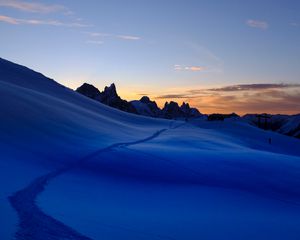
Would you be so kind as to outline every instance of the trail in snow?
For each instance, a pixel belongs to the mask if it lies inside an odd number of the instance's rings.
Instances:
[[[28,186],[9,197],[10,202],[14,209],[16,210],[19,217],[19,228],[15,235],[16,239],[21,240],[26,240],[31,239],[38,240],[51,239],[56,240],[63,239],[68,240],[66,239],[90,240],[90,238],[86,237],[59,221],[46,214],[37,206],[36,201],[37,196],[44,191],[45,187],[49,181],[66,172],[78,166],[82,163],[104,152],[110,151],[115,148],[125,147],[138,144],[152,140],[160,135],[168,129],[161,129],[149,137],[139,140],[130,142],[116,143],[85,156],[75,163],[62,168],[37,178]],[[170,125],[169,129],[179,128],[183,123],[173,127],[173,121]],[[156,236],[160,238],[165,238],[161,236]]]
[[[51,217],[45,214],[37,205],[35,201],[38,195],[42,192],[49,181],[59,175],[68,170],[67,168],[47,174],[36,179],[27,187],[17,192],[9,198],[10,202],[15,210],[17,211],[19,218],[19,228],[15,235],[16,239],[24,240],[35,239],[35,240],[50,239],[56,240],[61,239],[68,239],[89,240],[90,238],[84,236],[77,232],[71,228]]]

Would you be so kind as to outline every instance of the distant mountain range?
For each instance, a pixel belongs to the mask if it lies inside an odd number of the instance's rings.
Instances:
[[[198,117],[202,115],[196,108],[191,108],[188,103],[183,102],[180,107],[177,102],[172,101],[170,102],[166,102],[163,108],[161,109],[158,107],[155,101],[151,101],[148,96],[143,96],[140,100],[128,101],[121,99],[117,93],[115,84],[111,84],[109,87],[105,87],[104,91],[100,92],[97,88],[90,84],[86,83],[76,89],[77,92],[95,100],[107,105],[118,109],[127,112],[150,117],[170,119],[185,119]]]
[[[263,113],[265,114],[247,114],[242,118],[247,121],[251,124],[256,126],[262,129],[274,131],[282,134],[295,137],[300,138],[300,114],[294,115],[279,115],[281,114],[274,115]]]
[[[202,114],[195,108],[190,107],[188,103],[184,103],[180,106],[175,102],[166,102],[162,109],[158,107],[155,101],[151,101],[149,97],[143,96],[140,100],[128,101],[122,99],[117,93],[116,87],[113,83],[109,87],[105,87],[102,92],[92,85],[85,83],[75,91],[81,94],[104,104],[123,111],[131,113],[155,118],[176,119],[191,119],[199,117],[206,119],[209,121],[221,121],[227,118],[236,118],[247,122],[250,124],[265,130],[274,131],[286,135],[300,138],[300,114],[294,115],[274,115],[263,113],[265,114],[247,114],[241,117],[236,114],[212,114],[208,115]],[[57,83],[53,80],[48,78],[41,74],[23,66],[16,64],[0,58],[0,76],[2,79],[9,80],[10,84],[14,84],[31,89],[38,92],[40,91],[40,86],[47,86],[43,91],[51,91],[51,94],[55,94],[59,95],[58,91],[51,90],[59,88],[66,89],[64,86]],[[76,104],[80,104],[78,99],[76,99]],[[37,80],[40,85],[35,84]],[[72,93],[74,91],[69,89]]]
[[[160,109],[155,101],[151,101],[148,96],[144,96],[139,100],[134,100],[129,102],[121,98],[117,93],[115,84],[111,84],[108,88],[107,85],[102,92],[91,84],[85,83],[76,90],[76,91],[81,94],[107,105],[118,109],[127,112],[150,117],[170,119],[185,119],[185,120],[193,118],[202,117],[207,118],[208,121],[222,121],[228,118],[238,118],[262,129],[274,131],[283,134],[295,137],[300,138],[300,114],[296,115],[282,115],[260,114],[247,114],[241,117],[234,113],[230,114],[215,114],[205,115],[200,113],[198,109],[190,107],[188,103],[183,102],[181,106],[176,102],[173,101],[165,103],[164,107]]]

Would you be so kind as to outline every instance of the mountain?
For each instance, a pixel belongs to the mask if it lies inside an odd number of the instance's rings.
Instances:
[[[130,102],[136,110],[139,115],[141,115],[153,117],[162,117],[161,110],[157,105],[155,101],[151,101],[149,97],[148,96],[144,96],[139,100],[135,100]]]
[[[184,102],[182,104],[179,108],[179,106],[177,102],[171,101],[170,103],[166,102],[163,109],[162,110],[162,116],[167,119],[182,119],[193,118],[201,116],[201,113],[195,108],[190,108],[189,104]]]
[[[86,96],[102,103],[109,106],[126,112],[133,113],[137,113],[136,109],[130,103],[125,100],[121,99],[117,93],[116,89],[115,84],[111,84],[109,87],[105,87],[104,91],[102,92],[101,92],[96,88],[92,85],[85,83],[83,85],[76,89],[76,91]]]
[[[182,119],[193,118],[201,116],[201,113],[195,108],[190,108],[189,103],[184,103],[179,107],[178,103],[171,101],[170,103],[166,102],[163,109],[160,109],[157,105],[155,101],[151,101],[148,96],[144,96],[139,100],[135,100],[128,102],[120,98],[117,93],[116,89],[115,84],[111,84],[111,86],[105,88],[103,92],[100,92],[97,88],[90,84],[85,83],[76,90],[76,91],[81,94],[100,102],[104,104],[118,109],[126,112],[133,113],[145,116],[157,118],[176,119]]]
[[[165,239],[191,240],[206,239],[229,239],[234,240],[247,239],[298,240],[300,233],[299,223],[300,219],[300,140],[257,128],[240,119],[227,118],[222,121],[207,121],[201,118],[196,118],[186,121],[151,118],[129,113],[107,106],[65,87],[35,71],[0,58],[0,219],[0,239],[29,239],[34,240],[47,239],[51,240],[64,239],[130,239],[134,240]]]
[[[180,108],[184,115],[184,117],[188,118],[192,118],[201,116],[201,114],[197,108],[191,108],[189,104],[190,103],[187,103],[183,102]]]
[[[263,113],[265,114],[247,114],[242,118],[245,120],[251,124],[252,124],[258,127],[266,130],[270,130],[283,134],[290,136],[300,138],[300,114],[296,115],[279,115],[281,114],[274,115]]]
[[[226,119],[231,118],[235,119],[235,118],[239,119],[241,117],[235,113],[227,114],[223,114],[213,113],[215,114],[210,114],[207,116],[207,120],[210,121],[224,121]]]
[[[92,99],[96,100],[101,102],[102,98],[102,94],[101,93],[97,88],[90,84],[86,83],[83,84],[83,85],[76,89],[77,92]]]

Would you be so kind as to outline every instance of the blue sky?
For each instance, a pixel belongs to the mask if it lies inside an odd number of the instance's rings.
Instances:
[[[103,1],[99,0],[75,1],[42,1],[0,0],[0,57],[22,64],[39,71],[72,88],[76,88],[84,82],[88,82],[100,88],[115,81],[122,97],[129,99],[137,99],[142,94],[146,94],[155,99],[161,104],[165,101],[175,100],[179,101],[188,101],[206,112],[232,112],[263,111],[260,103],[264,101],[266,110],[284,113],[300,112],[300,108],[295,101],[299,95],[300,71],[300,1],[294,0],[260,1],[214,0],[182,0],[148,1],[144,0],[126,1],[117,0]],[[227,91],[227,86],[246,85],[254,88],[237,88],[233,91]],[[224,108],[217,104],[224,104],[225,99],[230,99]],[[259,89],[258,84],[263,84]]]

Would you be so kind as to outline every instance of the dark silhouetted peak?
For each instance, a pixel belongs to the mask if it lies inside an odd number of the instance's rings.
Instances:
[[[184,116],[185,118],[196,117],[200,116],[202,114],[197,110],[199,109],[193,108],[191,108],[189,104],[190,103],[187,103],[183,102],[180,108],[184,114]]]
[[[103,92],[101,92],[101,97],[100,101],[105,104],[112,107],[116,108],[120,110],[132,113],[137,113],[135,108],[133,107],[131,103],[130,103],[125,100],[121,99],[117,93],[116,87],[114,83],[112,83],[109,87],[105,87]]]
[[[114,83],[109,86],[110,87],[105,87],[103,92],[100,92],[97,88],[92,85],[86,83],[79,87],[76,91],[84,95],[100,102],[104,104],[120,110],[132,113],[136,113],[136,111],[134,107],[128,102],[127,101],[120,98],[117,93],[115,84]]]
[[[148,96],[144,96],[139,100],[143,103],[147,103],[146,104],[151,102],[150,98]]]
[[[184,113],[183,112],[180,108],[177,102],[171,101],[170,103],[166,102],[163,109],[162,108],[163,115],[165,118],[170,119],[179,118],[184,117]]]
[[[180,108],[186,116],[186,118],[189,114],[191,110],[189,104],[184,102],[183,102],[181,106],[180,107]]]
[[[179,108],[179,106],[177,102],[171,101],[170,103],[166,102],[163,109],[162,110],[163,117],[168,119],[185,118],[185,119],[190,118],[197,117],[201,115],[201,113],[195,108],[190,108],[189,104],[184,102],[182,104]]]
[[[181,106],[181,109],[190,109],[189,103],[187,103],[183,102]]]
[[[101,92],[101,102],[102,102],[108,105],[112,105],[109,103],[115,104],[113,103],[122,99],[118,96],[116,88],[114,83],[107,87],[107,86],[105,87],[103,92]]]
[[[235,114],[237,113],[225,114],[221,114],[213,113],[215,114],[210,114],[207,119],[209,121],[223,121],[227,118],[239,118],[239,115]]]
[[[117,90],[115,84],[111,84],[109,87],[105,87],[103,92],[100,92],[97,88],[90,84],[85,83],[80,87],[76,91],[84,95],[100,102],[104,104],[118,109],[124,111],[141,115],[153,117],[172,119],[189,118],[197,117],[201,115],[199,111],[195,108],[191,108],[188,103],[183,102],[180,107],[177,102],[172,101],[170,102],[166,102],[163,109],[160,109],[155,101],[151,101],[151,99],[147,96],[143,96],[140,100],[136,100],[129,102],[120,98],[121,97],[117,94]]]
[[[116,87],[114,83],[112,83],[108,88],[107,85],[104,89],[104,93],[106,93],[111,96],[118,96],[116,89]]]
[[[157,105],[155,101],[151,101],[149,97],[148,96],[144,96],[139,100],[137,100],[131,101],[132,105],[134,106],[137,111],[138,114],[146,116],[155,117],[160,117],[161,113],[161,111],[159,107]]]
[[[86,83],[83,84],[83,85],[76,89],[77,92],[82,94],[83,95],[84,95],[93,99],[95,99],[99,98],[101,94],[99,90],[97,88],[90,84]]]
[[[179,106],[177,102],[171,101],[168,105],[170,106],[168,107],[175,108],[179,108]]]

